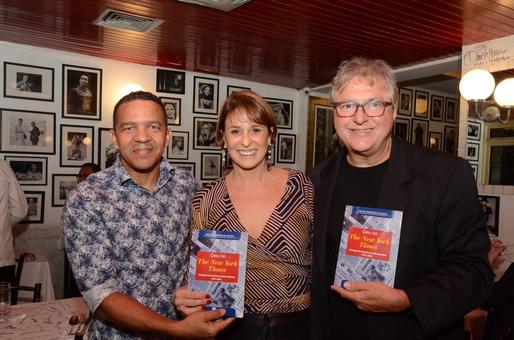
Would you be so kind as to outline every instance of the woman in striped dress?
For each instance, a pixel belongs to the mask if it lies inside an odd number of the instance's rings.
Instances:
[[[275,340],[290,339],[308,339],[308,311],[310,299],[311,238],[313,214],[313,186],[309,179],[299,171],[271,166],[271,150],[274,145],[277,127],[275,117],[271,108],[262,97],[251,91],[240,91],[228,97],[218,117],[217,129],[217,141],[230,156],[233,162],[233,171],[199,190],[192,200],[193,228],[245,232],[249,234],[245,294],[245,318],[235,320],[217,339],[271,339]],[[189,291],[181,287],[175,294],[175,303],[179,311],[186,315],[203,309],[210,301],[205,293]]]

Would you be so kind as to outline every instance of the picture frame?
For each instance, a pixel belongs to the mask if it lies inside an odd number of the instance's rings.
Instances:
[[[479,201],[483,209],[484,219],[485,219],[485,223],[490,233],[494,234],[495,236],[499,236],[499,219],[500,197],[498,196],[478,195]]]
[[[416,119],[412,119],[411,126],[411,143],[423,146],[428,147],[429,125],[429,121],[425,120]]]
[[[167,117],[167,125],[177,126],[181,125],[181,98],[163,97],[159,97],[165,108],[165,112]]]
[[[62,118],[70,118],[90,120],[101,120],[102,114],[102,70],[97,68],[92,68],[80,66],[63,64],[62,75],[63,92],[62,99]]]
[[[475,179],[477,179],[478,173],[478,163],[470,162],[468,160],[468,162],[470,166],[473,171],[473,176],[474,174]]]
[[[60,163],[60,167],[79,167],[88,162],[94,162],[94,126],[87,126],[71,125],[61,124],[60,129],[61,142]]]
[[[445,122],[450,123],[457,123],[457,118],[458,113],[457,108],[457,103],[456,99],[448,97],[445,97]]]
[[[277,128],[284,129],[292,129],[293,123],[293,101],[289,100],[273,98],[264,98],[266,102],[270,105],[272,109],[275,114],[275,116],[277,123]]]
[[[218,107],[219,83],[218,79],[195,76],[194,79],[193,109],[193,112],[202,114],[206,114],[217,115]]]
[[[77,184],[77,176],[72,174],[52,174],[52,207],[57,207],[64,206],[65,201],[69,192],[75,188]]]
[[[457,154],[458,128],[456,127],[445,125],[444,130],[444,151],[455,155]]]
[[[433,121],[443,121],[444,113],[444,97],[436,95],[431,95],[430,112],[430,119]]]
[[[342,145],[337,136],[333,123],[333,112],[332,107],[326,105],[316,104],[314,106],[314,137],[312,142],[313,148],[313,167],[326,158],[342,149]]]
[[[480,141],[481,137],[481,129],[482,125],[481,123],[477,121],[473,121],[468,119],[468,126],[467,139]]]
[[[17,110],[0,108],[0,152],[9,153],[51,154],[55,154],[55,130],[56,126],[55,119],[55,113]]]
[[[428,119],[429,96],[429,93],[425,91],[416,90],[415,92],[414,109],[414,117],[416,117]]]
[[[201,180],[214,180],[222,176],[222,155],[219,153],[213,153],[201,152]]]
[[[219,150],[220,148],[216,142],[216,129],[217,119],[213,118],[193,117],[193,136],[194,140],[193,145],[193,149],[214,150]]]
[[[467,142],[466,145],[466,159],[470,161],[479,161],[480,145],[479,143],[469,142]]]
[[[296,135],[292,134],[287,134],[279,133],[277,136],[277,143],[278,147],[277,158],[277,163],[295,163],[296,143]]]
[[[179,162],[171,161],[170,159],[169,163],[173,166],[187,170],[192,172],[193,177],[195,177],[195,173],[196,163],[194,162]]]
[[[443,148],[443,137],[441,132],[438,132],[430,131],[429,140],[429,147],[432,149],[438,150],[442,150]]]
[[[118,151],[112,142],[111,133],[111,128],[98,128],[98,164],[101,169],[105,169],[113,165],[116,160],[118,155]]]
[[[167,149],[167,159],[176,159],[187,160],[189,157],[188,149],[189,150],[189,131],[177,131],[172,131],[171,142]]]
[[[244,91],[246,90],[250,91],[252,89],[248,87],[235,86],[233,85],[227,85],[227,88],[226,97],[228,97],[234,92]]]
[[[186,76],[185,72],[181,71],[162,69],[156,69],[156,92],[166,93],[181,94],[185,94],[185,82]]]
[[[15,175],[17,180],[20,185],[28,185],[32,186],[37,185],[47,185],[48,157],[33,157],[11,156],[5,156],[4,158],[9,164]]]
[[[28,209],[27,216],[18,223],[20,224],[35,224],[44,223],[45,194],[45,191],[23,191],[28,205]]]
[[[4,97],[9,98],[36,100],[54,102],[54,68],[16,63],[4,61]]]
[[[401,115],[408,116],[412,116],[412,104],[413,90],[405,88],[400,88],[399,91],[399,101],[398,114]]]
[[[400,139],[401,139],[407,142],[410,142],[410,123],[411,123],[410,119],[400,118],[397,117],[394,122],[393,129],[393,134]]]

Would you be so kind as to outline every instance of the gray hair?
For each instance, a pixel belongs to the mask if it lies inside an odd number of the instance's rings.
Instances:
[[[350,59],[342,61],[335,76],[332,80],[331,86],[331,100],[334,102],[339,93],[344,90],[350,81],[355,78],[361,77],[367,80],[369,85],[373,86],[377,82],[383,83],[390,95],[394,110],[396,110],[398,103],[398,89],[396,83],[396,79],[392,68],[384,61],[380,59],[370,59],[366,57],[354,57]]]

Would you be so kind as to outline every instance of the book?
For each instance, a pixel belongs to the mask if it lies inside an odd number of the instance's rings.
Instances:
[[[347,205],[345,211],[334,281],[334,284],[342,287],[345,281],[380,281],[394,288],[395,275],[403,212],[401,211]]]
[[[245,281],[247,250],[248,237],[247,233],[210,230],[194,230],[192,236],[192,248],[188,270],[188,286],[189,290],[206,292],[210,294],[212,303],[206,306],[206,310],[225,308],[225,316],[242,318],[244,314],[244,303]]]

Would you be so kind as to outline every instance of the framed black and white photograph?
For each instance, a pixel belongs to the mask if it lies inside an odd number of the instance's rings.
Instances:
[[[176,126],[181,125],[181,99],[179,98],[163,97],[159,97],[165,108],[165,110],[167,118],[167,124],[170,125]]]
[[[429,126],[429,122],[426,120],[412,119],[411,134],[411,143],[423,146],[428,147]]]
[[[468,162],[470,166],[473,171],[473,176],[474,174],[475,179],[477,179],[478,171],[478,163],[470,162],[468,160]]]
[[[52,207],[64,206],[64,204],[69,192],[75,188],[77,184],[77,175],[69,174],[52,174]]]
[[[479,161],[480,144],[479,143],[467,142],[466,147],[466,159],[472,161]]]
[[[477,121],[474,121],[468,120],[468,131],[467,138],[471,140],[480,140],[481,136],[481,123]]]
[[[295,163],[296,141],[296,135],[290,134],[280,134],[280,132],[277,136],[277,143],[278,147],[277,158],[277,163]]]
[[[181,94],[185,94],[185,72],[179,71],[161,69],[157,69],[156,80],[156,92],[168,93]]]
[[[453,98],[446,97],[445,100],[445,122],[452,123],[457,123],[457,103],[455,99]]]
[[[441,132],[437,132],[431,131],[429,137],[429,147],[433,149],[440,150],[442,150],[443,146],[443,141],[442,134]]]
[[[500,197],[496,196],[479,195],[478,197],[483,210],[484,217],[486,225],[490,233],[499,236],[499,215],[500,201]]]
[[[398,114],[406,116],[411,116],[412,114],[412,102],[413,92],[411,89],[401,88],[399,90],[399,101]]]
[[[0,109],[0,151],[7,153],[20,153],[43,154],[55,154],[55,114],[51,113],[30,111],[26,111],[7,109]]]
[[[444,128],[444,151],[455,155],[457,154],[458,131],[456,127],[446,125]]]
[[[430,115],[430,119],[434,121],[441,121],[443,120],[444,112],[444,97],[435,95],[432,95],[431,98],[430,110],[431,114]]]
[[[292,129],[293,115],[293,101],[289,100],[280,99],[272,98],[264,98],[271,107],[274,113],[275,113],[275,117],[277,122],[277,128],[286,129]]]
[[[63,67],[63,97],[62,118],[71,118],[93,120],[101,120],[102,98],[102,69],[90,68],[65,64]]]
[[[54,69],[47,67],[28,65],[9,62],[4,62],[4,97],[46,101],[54,101]]]
[[[316,104],[314,107],[314,127],[313,150],[313,167],[324,159],[342,149],[342,145],[335,131],[333,123],[333,109],[329,106]]]
[[[248,87],[244,87],[229,85],[227,85],[227,91],[226,95],[227,97],[231,95],[234,92],[244,91],[247,90],[252,90]]]
[[[9,164],[15,175],[17,180],[20,185],[47,185],[47,157],[33,157],[11,156],[5,156],[5,159]]]
[[[98,137],[99,141],[98,146],[98,165],[102,168],[100,169],[105,169],[109,167],[114,164],[118,155],[118,151],[112,142],[111,133],[111,128],[98,128]]]
[[[94,142],[94,128],[91,126],[65,125],[61,125],[60,129],[61,141],[60,164],[61,167],[79,167],[88,162],[94,162],[94,154],[93,150]]]
[[[185,131],[180,131],[172,130],[171,145],[168,146],[167,153],[167,159],[178,159],[187,160],[189,155],[188,156],[189,144],[189,132]]]
[[[410,119],[398,118],[396,118],[394,122],[393,133],[396,136],[400,139],[404,140],[405,141],[410,142]]]
[[[194,79],[193,111],[196,113],[217,115],[218,107],[219,80],[212,78],[199,77],[195,76]]]
[[[195,177],[195,171],[196,163],[192,162],[181,162],[169,161],[170,164],[175,167],[187,170],[192,172],[193,177]]]
[[[24,191],[25,197],[28,205],[28,209],[27,216],[19,222],[21,224],[44,223],[44,218],[45,196],[45,191]]]
[[[414,107],[414,116],[416,117],[428,119],[429,96],[429,93],[424,91],[420,91],[416,90],[415,92]]]
[[[204,149],[219,150],[220,148],[216,142],[216,129],[217,119],[212,118],[193,117],[193,127],[194,131],[193,138],[194,138],[193,149]]]
[[[222,173],[222,157],[220,153],[207,153],[201,152],[201,180],[213,180],[221,177]]]

